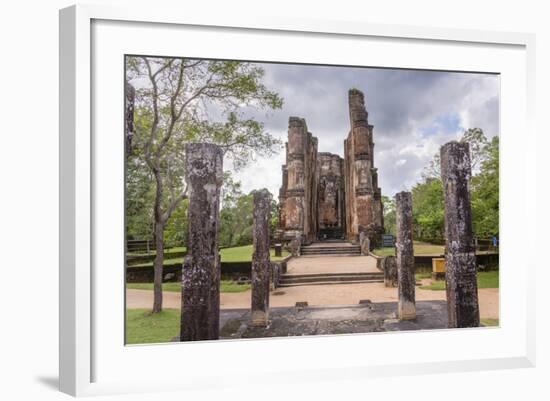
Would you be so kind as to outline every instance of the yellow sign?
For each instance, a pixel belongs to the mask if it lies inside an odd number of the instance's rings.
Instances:
[[[445,262],[445,258],[433,258],[432,260],[432,264],[433,272],[436,273],[442,273],[446,272]]]

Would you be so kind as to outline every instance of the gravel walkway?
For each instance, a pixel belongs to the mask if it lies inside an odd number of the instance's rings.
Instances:
[[[369,300],[373,302],[397,302],[397,288],[386,288],[383,283],[358,283],[354,284],[313,285],[279,288],[270,293],[270,307],[294,307],[297,302],[307,302],[309,306],[358,305],[360,300]],[[380,272],[376,267],[376,260],[369,256],[322,256],[318,257],[302,257],[290,259],[287,269],[287,273],[292,274],[351,272]],[[481,318],[499,318],[499,288],[478,289]],[[249,309],[251,302],[251,290],[239,293],[221,293],[221,309]],[[127,308],[150,308],[153,301],[153,292],[149,290],[128,289],[126,293]],[[416,301],[446,301],[446,291],[423,290],[416,286]],[[166,308],[180,308],[181,302],[181,295],[177,292],[164,292],[163,303]],[[422,280],[422,284],[427,284],[430,280]]]
[[[344,305],[356,305],[361,300],[369,299],[373,302],[384,302],[397,301],[397,288],[385,288],[382,283],[361,283],[358,284],[318,285],[282,288],[271,292],[270,303],[271,307],[286,307],[295,306],[296,302],[306,301],[311,306]],[[499,289],[479,289],[480,313],[482,318],[499,318]],[[240,293],[221,293],[221,309],[250,308],[251,296],[251,290]],[[127,308],[150,308],[153,301],[153,293],[149,290],[141,290],[129,289],[126,294],[127,298]],[[416,287],[416,301],[431,300],[446,300],[445,291],[422,290]],[[164,292],[164,308],[180,308],[181,300],[180,294],[176,292]]]

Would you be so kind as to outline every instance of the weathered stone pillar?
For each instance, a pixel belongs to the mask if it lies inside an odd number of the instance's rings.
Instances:
[[[441,173],[444,192],[445,204],[446,270],[446,284],[448,315],[448,327],[452,328],[467,327],[478,327],[480,322],[477,288],[477,277],[475,252],[472,228],[471,208],[468,184],[471,172],[469,148],[468,143],[452,141],[441,147],[440,155],[441,159]]]
[[[300,256],[301,252],[301,247],[302,243],[301,236],[300,234],[296,234],[294,238],[289,242],[288,248],[290,252],[293,257],[297,257]]]
[[[410,192],[401,192],[396,194],[396,253],[398,280],[398,317],[402,320],[411,320],[416,318],[415,291],[414,260],[412,229],[412,197]]]
[[[251,284],[252,295],[251,310],[251,325],[263,327],[267,326],[268,321],[269,303],[270,279],[270,259],[269,248],[270,242],[269,227],[271,203],[271,194],[266,189],[254,192],[253,201],[254,201],[253,220],[253,250],[252,261]]]
[[[223,177],[223,153],[221,148],[212,144],[196,143],[186,145],[186,178],[189,202],[188,207],[187,254],[184,259],[182,277],[182,299],[180,337],[180,341],[209,340],[219,338],[219,294],[220,264],[218,250],[218,230],[220,189]]]
[[[361,252],[361,255],[368,256],[370,253],[370,241],[367,235],[364,231],[361,231],[359,235],[359,239]]]
[[[396,256],[388,256],[383,259],[382,264],[384,275],[384,283],[385,287],[396,287],[398,280]]]
[[[125,84],[125,147],[126,157],[130,154],[131,150],[132,140],[134,132],[134,117],[135,95],[135,88],[127,82]]]

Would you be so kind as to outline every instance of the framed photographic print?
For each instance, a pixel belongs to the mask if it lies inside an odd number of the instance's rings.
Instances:
[[[533,107],[533,39],[532,35],[319,21],[218,18],[147,9],[117,9],[101,6],[76,6],[60,11],[61,174],[60,349],[60,390],[74,395],[234,386],[243,375],[260,382],[356,377],[533,366],[534,354],[532,260],[511,245],[524,239],[523,223],[535,212],[529,206],[529,150],[534,142],[529,120]]]

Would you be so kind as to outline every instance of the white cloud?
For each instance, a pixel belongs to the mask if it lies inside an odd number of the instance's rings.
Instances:
[[[266,85],[284,98],[284,107],[266,116],[265,111],[257,112],[253,115],[265,124],[267,130],[285,142],[289,116],[297,116],[306,118],[309,130],[319,139],[319,151],[338,153],[343,156],[343,142],[349,131],[347,92],[352,86],[362,90],[365,94],[370,123],[374,125],[375,163],[379,173],[379,183],[384,195],[393,196],[396,192],[410,188],[420,179],[423,168],[428,164],[441,145],[460,136],[466,128],[481,127],[489,138],[499,133],[499,79],[497,75],[359,68],[269,64],[264,64]],[[278,156],[270,158],[260,158],[235,176],[242,182],[244,191],[266,187],[276,196],[281,183],[281,166],[284,161],[284,150]]]

